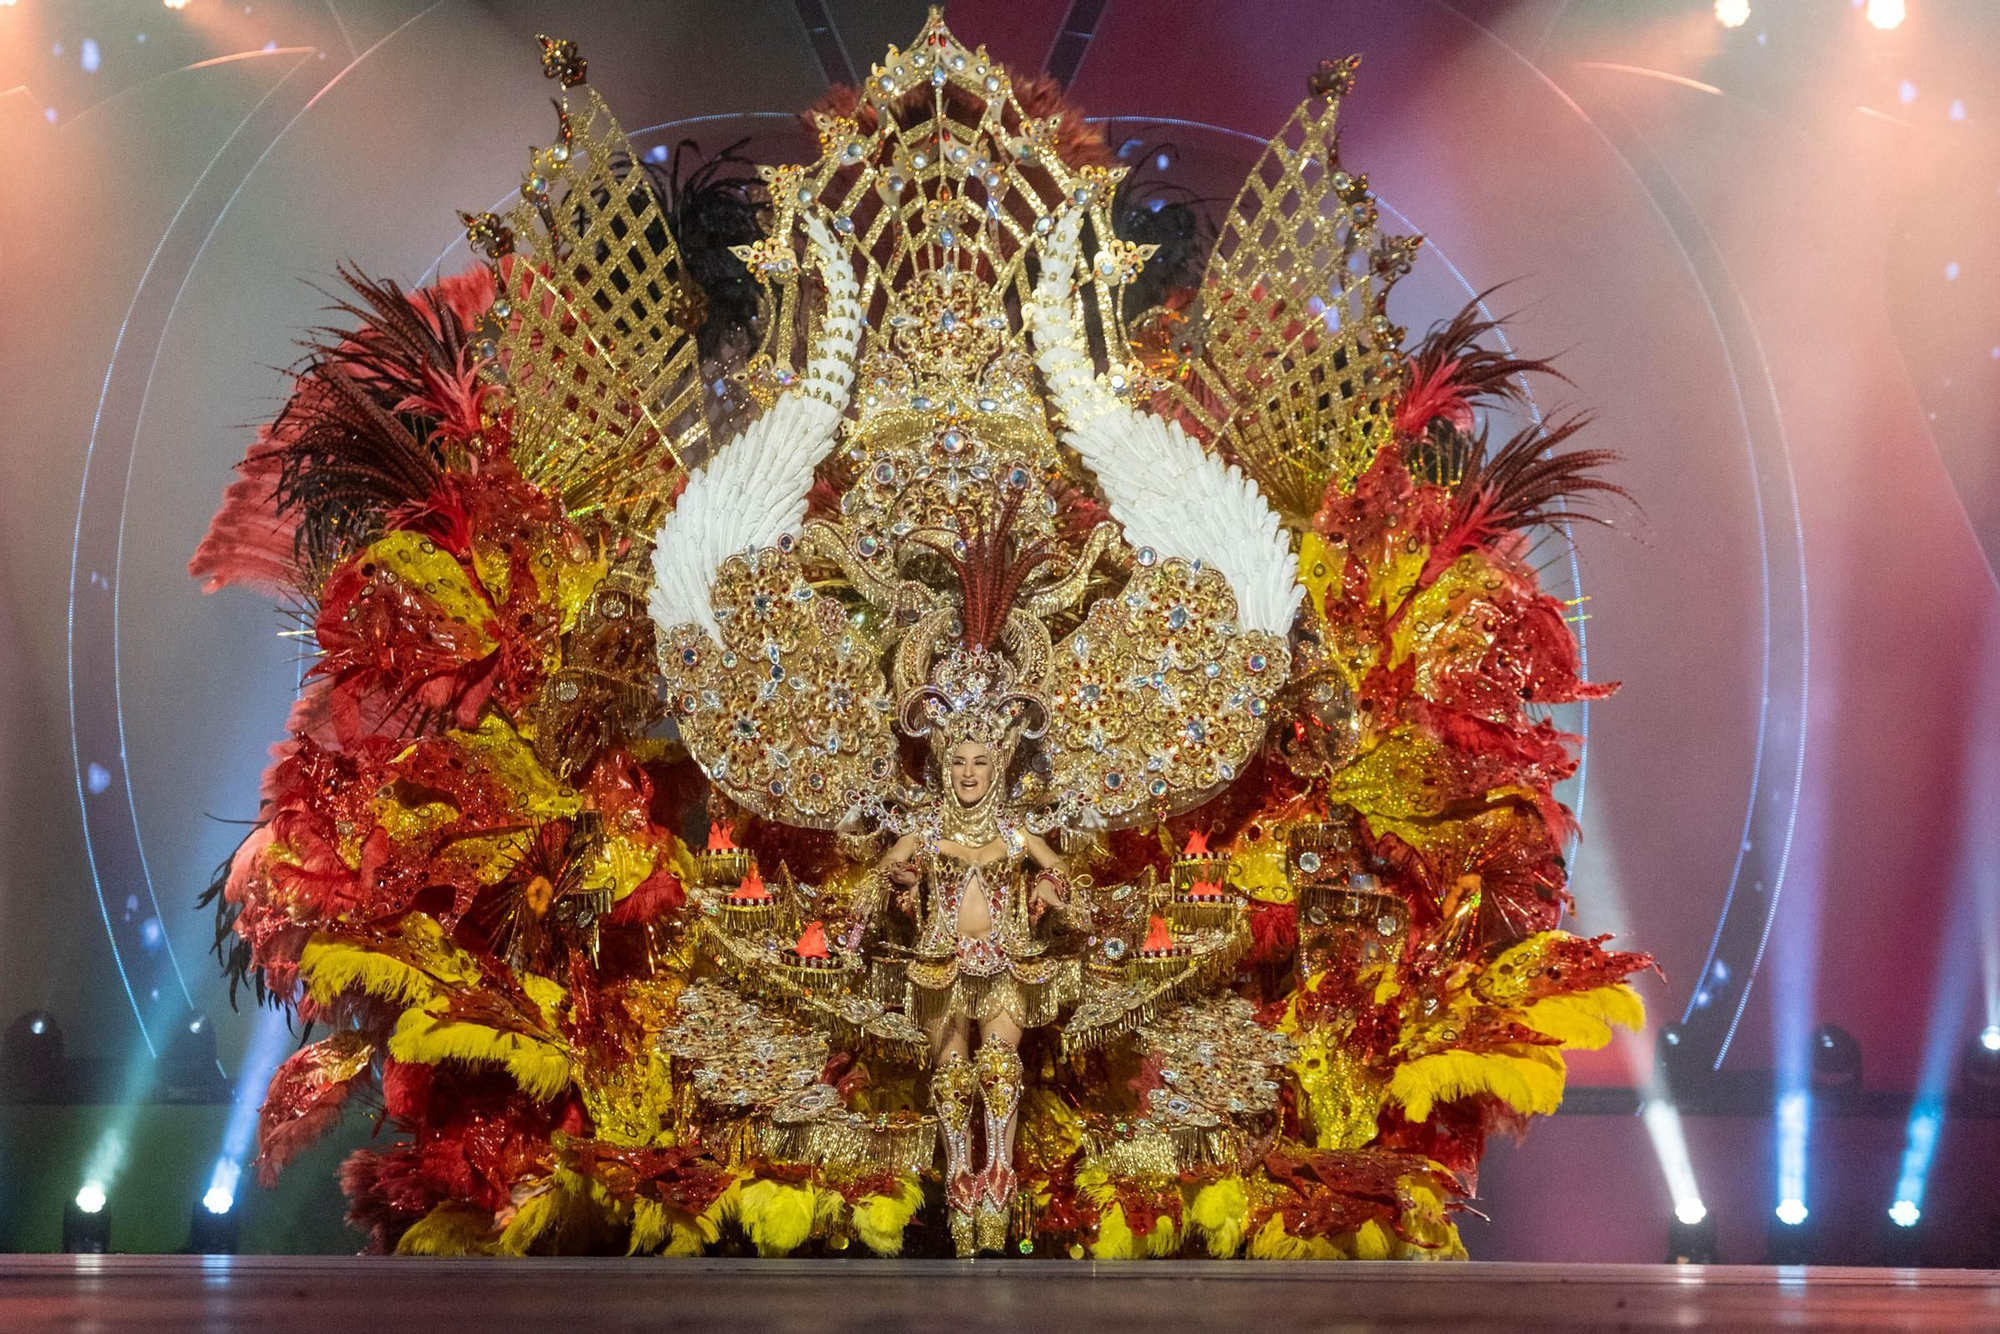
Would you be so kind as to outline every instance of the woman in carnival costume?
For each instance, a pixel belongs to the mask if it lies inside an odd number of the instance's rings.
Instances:
[[[194,564],[202,576],[278,589],[300,605],[323,654],[267,782],[264,816],[213,887],[222,950],[235,970],[328,1031],[275,1075],[260,1126],[260,1167],[269,1177],[372,1087],[403,1139],[355,1153],[342,1177],[377,1248],[422,1252],[902,1250],[937,1166],[954,1251],[1305,1258],[1463,1255],[1448,1213],[1470,1188],[1486,1133],[1554,1109],[1568,1049],[1641,1019],[1626,977],[1647,961],[1562,932],[1570,740],[1527,709],[1607,693],[1581,681],[1562,606],[1536,585],[1521,535],[1596,490],[1602,451],[1556,449],[1573,428],[1533,429],[1490,451],[1474,412],[1510,399],[1531,363],[1484,351],[1475,309],[1407,349],[1385,306],[1418,241],[1382,233],[1365,179],[1341,168],[1333,128],[1356,62],[1323,64],[1202,255],[1174,252],[1112,155],[1053,91],[956,42],[938,17],[813,120],[820,156],[740,180],[709,169],[654,185],[566,42],[544,38],[544,71],[563,85],[559,140],[534,152],[518,208],[465,219],[487,266],[418,295],[357,279],[356,327],[318,345],[286,410],[253,448]]]

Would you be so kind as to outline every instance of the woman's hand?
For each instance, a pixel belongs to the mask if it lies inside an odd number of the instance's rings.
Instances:
[[[1068,903],[1068,891],[1060,876],[1050,872],[1045,872],[1037,878],[1030,897],[1029,912],[1031,923],[1038,923],[1049,910],[1063,908]]]
[[[897,886],[892,896],[898,908],[907,916],[914,918],[916,911],[916,890],[921,880],[921,870],[907,862],[890,866],[886,873],[891,884]]]

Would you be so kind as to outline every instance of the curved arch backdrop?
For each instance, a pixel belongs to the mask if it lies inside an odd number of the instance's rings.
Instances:
[[[954,3],[953,28],[1017,64],[1072,68],[1071,94],[1120,141],[1173,147],[1172,179],[1225,198],[1321,54],[1365,53],[1343,151],[1428,246],[1395,314],[1419,328],[1485,288],[1522,350],[1556,354],[1644,512],[1544,548],[1552,580],[1582,598],[1591,675],[1626,687],[1591,713],[1575,884],[1584,929],[1615,932],[1661,960],[1647,1000],[1700,1066],[1760,1070],[1802,1060],[1805,1030],[1834,1018],[1861,1039],[1871,1083],[1910,1087],[1939,1006],[1927,978],[1984,937],[1950,928],[1954,895],[1994,894],[1965,797],[2000,744],[1992,675],[2000,611],[1993,571],[2000,479],[1959,442],[1994,425],[2000,391],[1951,399],[1950,431],[1935,426],[1938,279],[1912,258],[1901,186],[1926,181],[1935,213],[1960,207],[1936,174],[1963,146],[1905,102],[1884,56],[1844,29],[1773,74],[1718,30],[1706,7],[1365,1],[1338,4]],[[915,3],[555,4],[301,2],[146,11],[113,4],[0,10],[0,127],[17,170],[0,237],[8,300],[0,311],[0,821],[0,1013],[50,1009],[78,1047],[111,1057],[161,1046],[190,1013],[217,1015],[222,1069],[242,1068],[254,1018],[229,1012],[192,899],[236,839],[302,669],[272,610],[245,593],[203,598],[183,568],[256,421],[278,405],[296,331],[317,321],[336,262],[411,284],[468,263],[454,210],[491,208],[548,127],[529,35],[550,28],[582,43],[592,74],[642,149],[692,135],[712,149],[748,135],[753,156],[799,156],[805,143],[790,115],[922,23]],[[1582,1083],[1644,1082],[1651,1038],[1577,1065]],[[1649,1202],[1665,1198],[1649,1158],[1611,1170]],[[102,54],[84,77],[73,55],[87,34]],[[1993,958],[1962,968],[1995,992]]]

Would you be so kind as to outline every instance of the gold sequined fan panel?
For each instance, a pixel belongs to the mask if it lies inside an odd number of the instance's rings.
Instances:
[[[1408,269],[1422,238],[1384,235],[1365,176],[1349,173],[1340,164],[1336,139],[1340,98],[1350,89],[1359,57],[1324,64],[1312,83],[1314,94],[1298,107],[1247,177],[1220,231],[1202,286],[1204,350],[1171,393],[1217,446],[1238,460],[1286,518],[1302,523],[1318,509],[1328,483],[1350,484],[1390,435],[1388,404],[1400,381],[1402,335],[1385,313],[1388,290]]]
[[[1241,629],[1231,588],[1220,572],[1174,558],[1157,564],[1142,563],[1121,594],[1094,601],[1083,624],[1054,647],[1042,688],[1049,700],[1051,720],[1046,739],[1054,788],[1107,825],[1119,827],[1165,817],[1195,805],[1236,780],[1263,737],[1268,706],[1283,681],[1288,649],[1280,636]]]

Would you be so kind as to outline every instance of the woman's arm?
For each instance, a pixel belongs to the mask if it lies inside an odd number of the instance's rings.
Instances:
[[[906,914],[914,915],[914,888],[921,874],[911,861],[922,842],[917,835],[911,834],[900,838],[878,862],[868,880],[855,894],[850,920],[840,935],[841,943],[850,949],[858,948],[885,901],[895,901]]]
[[[1031,919],[1037,921],[1050,909],[1061,911],[1071,903],[1072,891],[1064,860],[1039,836],[1029,833],[1025,835],[1024,850],[1039,869],[1031,884],[1029,906]]]
[[[1066,868],[1064,860],[1049,845],[1042,837],[1032,833],[1024,833],[1024,847],[1028,855],[1042,870],[1063,873]]]

